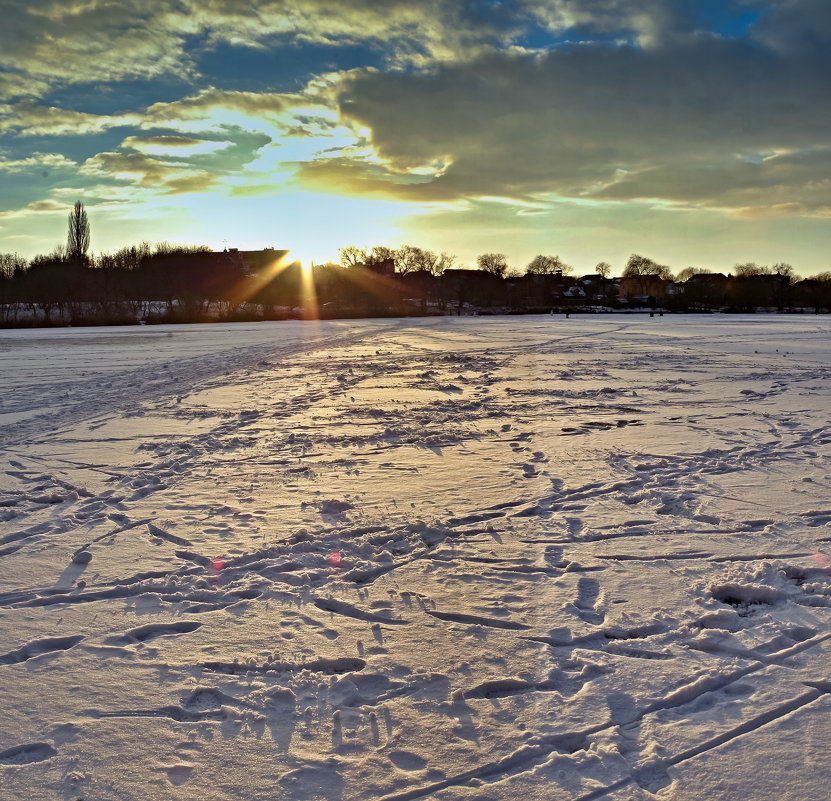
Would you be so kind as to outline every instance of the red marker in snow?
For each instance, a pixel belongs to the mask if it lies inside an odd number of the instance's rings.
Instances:
[[[332,567],[341,567],[341,556],[340,552],[332,552],[329,557],[329,562]]]
[[[827,555],[821,552],[817,552],[813,554],[813,560],[816,566],[826,572],[831,572],[831,558]]]
[[[213,568],[218,572],[224,570],[224,562],[221,557],[217,557],[213,559],[212,564]]]

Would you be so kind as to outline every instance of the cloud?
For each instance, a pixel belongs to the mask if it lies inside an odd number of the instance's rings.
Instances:
[[[813,151],[769,155],[761,159],[736,156],[727,157],[716,163],[692,163],[674,162],[657,165],[643,172],[619,175],[616,181],[595,193],[597,197],[609,199],[654,198],[669,198],[678,203],[690,206],[720,207],[734,210],[744,216],[763,216],[782,213],[825,216],[831,203],[831,170],[828,166],[831,146]]]
[[[239,112],[246,115],[279,115],[287,109],[303,104],[303,98],[296,95],[273,93],[263,93],[236,91],[226,91],[210,88],[177,101],[154,103],[144,113],[144,125],[158,125],[174,121],[207,120],[212,118],[217,111]]]
[[[805,58],[809,53],[825,58],[831,42],[831,6],[824,0],[791,0],[785,3],[772,3],[768,13],[762,15],[752,30],[754,38],[787,55]]]
[[[305,0],[249,3],[235,0],[123,0],[117,3],[100,0],[57,2],[50,0],[8,0],[0,35],[0,63],[9,97],[40,96],[49,88],[79,84],[103,84],[133,79],[149,80],[164,76],[204,83],[195,65],[198,54],[221,43],[256,48],[277,46],[281,43],[320,44],[337,48],[351,44],[371,44],[385,52],[388,63],[424,63],[438,59],[455,59],[484,45],[506,44],[527,26],[521,2],[513,12],[497,4],[458,3],[454,0],[387,0],[382,11],[374,0]]]
[[[55,85],[85,82],[105,82],[122,80],[126,77],[152,77],[164,74],[188,75],[193,67],[183,45],[188,25],[184,15],[175,11],[177,5],[161,0],[124,0],[118,3],[95,0],[83,2],[53,2],[49,0],[11,0],[4,9],[4,24],[0,33],[0,64],[33,80]]]
[[[21,74],[10,71],[0,72],[0,97],[7,98],[14,98],[26,95],[33,96],[39,96],[45,93],[49,87],[49,82],[41,78],[37,78],[27,74]],[[3,59],[0,55],[0,63]]]
[[[68,214],[72,206],[50,199],[41,199],[28,204],[23,208],[4,211],[0,211],[0,219],[4,220],[25,218],[35,214],[40,214],[47,213],[51,215],[57,213]]]
[[[196,139],[191,137],[172,135],[161,135],[157,136],[131,136],[124,140],[123,146],[138,149],[149,147],[161,147],[167,149],[191,148],[202,144],[205,140]]]
[[[124,181],[141,188],[151,188],[165,194],[173,194],[208,190],[216,181],[216,177],[204,171],[193,169],[179,163],[169,163],[141,153],[102,152],[87,160],[81,167],[79,172],[83,175],[109,180]]]
[[[162,194],[181,194],[223,189],[228,178],[236,177],[255,157],[259,150],[271,141],[268,136],[225,125],[219,134],[199,138],[179,135],[132,135],[125,138],[117,149],[98,153],[84,161],[78,171],[79,175],[106,183],[156,191]]]
[[[55,136],[97,133],[114,127],[135,123],[138,118],[134,115],[125,115],[109,116],[92,114],[51,106],[42,105],[28,99],[9,104],[0,104],[0,131],[8,131],[19,135],[32,136],[50,135]]]
[[[187,0],[195,26],[209,32],[212,40],[257,46],[275,34],[284,35],[288,41],[337,46],[369,43],[384,49],[389,64],[420,64],[441,59],[460,59],[484,46],[508,43],[527,28],[529,21],[524,2],[500,3],[459,2],[455,0],[386,0],[382,8],[373,0],[281,0],[252,4],[243,0]]]
[[[26,173],[34,170],[46,173],[57,170],[73,169],[77,167],[76,163],[61,154],[49,153],[35,153],[31,156],[21,159],[4,159],[0,157],[0,172],[11,173]]]
[[[787,185],[796,194],[812,180],[799,166],[798,154],[821,153],[831,145],[831,88],[815,57],[784,56],[758,44],[719,37],[694,37],[683,43],[653,48],[582,46],[541,54],[491,53],[465,64],[445,64],[427,73],[357,71],[344,78],[338,99],[342,118],[370,131],[375,160],[387,169],[384,177],[375,166],[337,158],[304,167],[304,175],[317,182],[381,192],[386,181],[389,196],[436,200],[488,195],[519,198],[548,195],[571,198],[626,199],[648,198],[685,203],[697,192],[696,202],[715,207],[773,206],[779,201],[768,193]],[[402,186],[401,176],[438,162],[448,165],[431,179]],[[825,159],[814,159],[814,180],[823,181],[831,172]],[[770,153],[793,154],[793,162],[761,160]],[[739,192],[730,182],[753,185],[753,191]],[[787,169],[792,175],[785,181],[779,173]]]
[[[199,55],[222,44],[259,49],[305,44],[331,46],[335,60],[338,48],[351,45],[366,46],[382,54],[382,63],[389,67],[428,67],[437,63],[469,61],[495,49],[528,46],[529,38],[545,30],[554,37],[547,47],[568,39],[583,41],[595,38],[635,42],[642,46],[659,46],[674,38],[700,35],[730,21],[759,16],[758,39],[781,44],[810,38],[827,43],[829,9],[825,0],[791,0],[786,4],[767,0],[722,0],[718,3],[683,0],[512,0],[508,2],[475,2],[471,0],[386,0],[381,8],[376,0],[178,0],[125,0],[115,3],[104,0],[7,0],[0,37],[0,60],[6,97],[41,96],[50,88],[86,83],[99,85],[131,79],[151,80],[164,76],[198,85],[210,84],[212,76],[198,74]],[[321,71],[319,65],[309,63],[308,74]]]
[[[166,155],[170,157],[182,158],[212,154],[232,146],[232,142],[225,140],[210,140],[177,135],[159,135],[157,136],[129,136],[122,143],[122,148],[135,150],[150,155]]]
[[[771,4],[768,0],[719,0],[715,3],[684,0],[529,0],[527,6],[530,13],[551,32],[577,34],[590,40],[596,37],[636,43],[644,47],[659,46],[673,40],[710,33],[715,29],[724,34],[743,32],[748,22],[767,10]]]

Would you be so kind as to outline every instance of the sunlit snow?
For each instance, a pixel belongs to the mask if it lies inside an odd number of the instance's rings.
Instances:
[[[294,799],[764,799],[825,797],[831,759],[831,608],[831,320],[817,316],[616,316],[374,320],[0,332],[0,687],[0,799]]]

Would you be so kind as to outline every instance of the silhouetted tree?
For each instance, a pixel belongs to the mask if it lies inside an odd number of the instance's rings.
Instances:
[[[689,266],[679,272],[676,278],[677,282],[685,282],[694,275],[699,275],[706,274],[707,271],[700,268]]]
[[[455,257],[444,254],[440,257],[433,252],[415,246],[405,245],[395,252],[396,272],[403,274],[419,271],[423,271],[433,275],[439,275],[455,261]]]
[[[395,271],[400,274],[405,274],[419,270],[424,259],[424,253],[420,248],[409,245],[404,245],[395,252]]]
[[[16,254],[0,253],[0,277],[13,279],[18,274],[24,271],[28,265],[26,259]]]
[[[75,202],[73,210],[69,215],[66,254],[67,260],[86,264],[88,260],[87,252],[90,246],[90,227],[87,213],[81,200]]]
[[[69,277],[68,264],[63,247],[57,246],[51,253],[36,256],[32,259],[23,284],[22,299],[32,311],[40,310],[47,326],[52,324],[52,315],[55,310],[62,313],[73,289],[68,281]]]
[[[440,276],[447,270],[452,269],[456,261],[456,255],[442,252],[438,258],[428,270],[433,276]]]
[[[646,257],[633,253],[628,260],[622,273],[623,286],[627,289],[629,295],[649,296],[654,299],[663,295],[664,282],[671,281],[673,277],[670,268],[665,265],[661,265]]]
[[[573,272],[573,268],[562,260],[558,255],[552,256],[547,256],[540,254],[535,257],[526,267],[526,274],[548,274],[552,275],[556,274],[563,275],[567,275]]]
[[[775,264],[770,268],[772,273],[788,279],[788,283],[793,283],[795,279],[795,272],[793,267],[787,263],[781,262]]]
[[[382,245],[373,247],[371,253],[364,252],[364,263],[368,266],[383,264],[391,260],[395,262],[396,254],[395,249]]]
[[[502,278],[505,274],[508,268],[507,259],[505,255],[501,253],[488,253],[477,256],[477,263],[478,269],[495,276]]]
[[[0,324],[9,324],[17,319],[19,304],[22,299],[21,292],[23,284],[23,277],[28,267],[28,261],[16,254],[0,254]]]
[[[608,262],[602,261],[596,265],[595,269],[595,273],[606,279],[610,278],[611,272],[611,266]]]
[[[754,262],[749,262],[745,263],[737,264],[733,267],[733,272],[736,278],[746,278],[769,274],[770,272],[769,267],[762,265],[758,265]]]
[[[796,302],[800,305],[811,307],[818,313],[824,309],[831,310],[831,272],[824,272],[796,283],[793,287]]]
[[[351,245],[338,249],[340,264],[345,267],[354,267],[360,264],[365,264],[369,256],[366,249],[358,247],[354,245]]]
[[[659,264],[649,258],[636,254],[632,254],[625,265],[622,275],[624,278],[642,276],[656,276],[666,281],[672,280],[672,272],[668,266]]]

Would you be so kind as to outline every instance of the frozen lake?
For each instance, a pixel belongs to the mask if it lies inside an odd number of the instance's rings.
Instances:
[[[253,799],[658,799],[825,798],[831,734],[831,481],[831,318],[815,316],[616,316],[453,318],[0,331],[0,677],[5,696],[0,722],[0,799]]]

